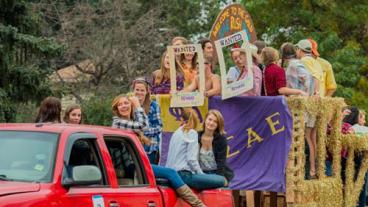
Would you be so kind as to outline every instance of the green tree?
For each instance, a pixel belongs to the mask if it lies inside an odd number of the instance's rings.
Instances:
[[[319,53],[332,64],[336,80],[338,84],[338,88],[335,95],[345,98],[348,104],[354,105],[368,110],[368,104],[364,97],[368,96],[368,83],[367,79],[368,69],[368,31],[368,0],[361,1],[357,0],[346,1],[326,0],[309,0],[297,1],[275,0],[264,0],[250,1],[242,0],[242,3],[252,16],[258,36],[271,43],[271,45],[277,48],[284,42],[291,42],[295,43],[301,39],[308,38],[314,38],[319,44]]]
[[[39,37],[38,17],[32,13],[29,4],[25,1],[8,0],[6,1],[2,0],[0,3],[0,91],[0,122],[14,122],[16,117],[17,105],[22,103],[38,101],[44,97],[52,93],[46,77],[52,71],[49,67],[51,61],[51,57],[59,55],[62,50],[62,46],[49,39]]]

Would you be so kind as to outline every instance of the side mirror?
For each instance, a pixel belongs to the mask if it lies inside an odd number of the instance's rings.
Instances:
[[[69,187],[79,185],[87,185],[100,184],[100,182],[102,178],[102,174],[100,170],[100,169],[93,165],[80,165],[82,166],[78,166],[72,167],[71,172],[71,178],[67,178],[63,180],[62,185],[65,187]]]

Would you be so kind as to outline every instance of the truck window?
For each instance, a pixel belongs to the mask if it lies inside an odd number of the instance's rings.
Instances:
[[[107,183],[102,162],[101,157],[98,151],[96,140],[92,139],[80,139],[76,141],[75,141],[72,147],[67,167],[67,173],[69,177],[71,172],[72,167],[83,165],[93,165],[99,168],[103,176],[103,178],[101,181],[100,185],[106,185]]]
[[[136,186],[141,185],[148,184],[141,161],[137,155],[138,155],[133,143],[130,142],[127,138],[117,137],[105,137],[105,142],[107,147],[115,169],[117,179],[119,186]]]
[[[0,131],[0,178],[12,181],[33,182],[51,182],[54,169],[56,150],[57,152],[58,140],[59,134],[44,132],[20,131]]]

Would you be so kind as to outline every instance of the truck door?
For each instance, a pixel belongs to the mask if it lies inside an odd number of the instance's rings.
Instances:
[[[106,169],[101,155],[101,151],[97,142],[97,138],[94,134],[84,133],[75,133],[68,138],[68,142],[65,148],[64,159],[64,166],[62,178],[62,185],[64,186],[65,192],[60,199],[61,206],[80,207],[118,207],[116,200],[116,194],[110,184],[106,173]],[[92,184],[89,184],[67,185],[73,182],[73,168],[80,166],[93,166],[98,168],[102,176],[100,181]]]
[[[124,207],[128,206],[135,207],[145,206],[152,207],[159,207],[163,206],[160,192],[156,186],[148,181],[146,172],[138,150],[134,143],[129,138],[114,136],[105,136],[104,139],[112,161],[115,171],[118,188],[114,191],[120,195],[117,198],[117,205]]]

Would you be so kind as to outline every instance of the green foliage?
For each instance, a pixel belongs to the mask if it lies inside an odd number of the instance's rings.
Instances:
[[[221,5],[226,3],[226,0],[161,0],[153,1],[139,0],[142,6],[140,12],[143,13],[154,7],[159,5],[163,7],[163,11],[161,16],[166,20],[164,25],[160,25],[163,27],[174,32],[174,34],[178,36],[182,36],[188,38],[198,38],[198,36],[203,37],[208,35],[215,20],[220,10]]]
[[[103,97],[105,98],[98,97],[94,97],[96,98],[92,98],[82,105],[83,110],[83,114],[84,124],[98,125],[107,126],[111,126],[112,120],[112,114],[111,105],[113,98],[109,97]]]
[[[0,80],[0,122],[14,122],[16,119],[17,105],[21,103],[25,103],[29,101],[38,101],[48,95],[52,94],[47,77],[52,71],[49,67],[50,58],[61,54],[63,47],[52,40],[38,36],[39,29],[37,28],[38,21],[36,16],[29,13],[30,9],[29,3],[25,1],[19,1],[9,0],[0,2],[0,13],[2,14],[0,18],[0,71],[1,75]]]
[[[368,74],[367,58],[368,50],[368,35],[367,30],[368,8],[368,2],[355,0],[347,1],[325,0],[311,0],[297,1],[275,0],[265,0],[249,1],[243,0],[242,3],[252,16],[258,36],[270,43],[277,48],[284,42],[291,42],[295,43],[301,39],[312,38],[316,40],[319,44],[319,51],[322,57],[328,60],[332,64],[338,86],[336,96],[344,97],[349,104],[368,109],[368,105],[364,97],[368,97],[368,85],[363,77]]]

